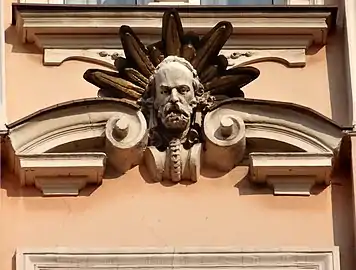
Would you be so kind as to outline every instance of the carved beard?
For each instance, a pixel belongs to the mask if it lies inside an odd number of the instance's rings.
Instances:
[[[174,131],[181,133],[188,129],[192,112],[192,110],[191,106],[180,103],[181,102],[175,103],[171,103],[171,102],[161,106],[160,107],[158,111],[158,115],[161,120],[162,124],[169,130]]]

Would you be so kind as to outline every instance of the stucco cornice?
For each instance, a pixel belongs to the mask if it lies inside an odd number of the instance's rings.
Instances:
[[[44,52],[44,65],[58,65],[68,59],[91,60],[112,67],[113,62],[109,55],[115,53],[122,54],[118,30],[121,25],[130,25],[146,44],[154,42],[160,39],[162,14],[168,7],[162,6],[114,7],[54,5],[43,5],[13,4],[13,23],[16,27],[21,38],[24,43],[34,43]],[[241,65],[245,62],[254,62],[264,59],[273,59],[282,61],[288,65],[301,67],[305,65],[305,51],[313,44],[324,45],[328,34],[335,23],[337,7],[333,6],[313,7],[280,7],[223,7],[219,6],[213,7],[192,6],[188,7],[177,7],[181,16],[183,25],[186,30],[193,30],[199,34],[203,34],[213,27],[219,20],[226,20],[231,22],[234,28],[234,33],[221,52],[229,59],[231,65]],[[250,56],[244,57],[247,50]]]

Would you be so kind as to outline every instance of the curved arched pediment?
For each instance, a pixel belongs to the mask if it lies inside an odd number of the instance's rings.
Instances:
[[[143,157],[147,166],[153,168],[154,177],[164,177],[165,164],[164,160],[166,154],[147,146],[148,127],[144,115],[136,105],[129,102],[110,98],[91,98],[57,105],[40,111],[9,125],[9,136],[12,146],[19,161],[17,171],[23,185],[35,185],[43,190],[44,194],[77,194],[80,189],[90,182],[100,184],[107,162],[121,173],[140,163]],[[331,168],[332,153],[337,147],[343,135],[342,129],[329,119],[307,108],[288,103],[246,99],[231,99],[214,106],[203,118],[203,129],[205,145],[202,152],[199,143],[186,153],[189,158],[186,164],[182,163],[188,171],[182,170],[189,177],[197,177],[200,166],[200,155],[205,164],[226,171],[237,165],[245,153],[249,153],[251,173],[256,181],[267,181],[268,171],[262,166],[255,164],[271,164],[271,160],[278,163],[270,166],[278,166],[279,172],[284,172],[284,160],[290,161],[288,171],[292,172],[295,165],[299,174],[302,166],[310,166],[310,161],[316,165],[312,167],[318,171],[317,176],[325,182],[326,174]],[[316,174],[303,170],[302,175]],[[54,182],[53,174],[62,179]],[[301,165],[306,158],[309,164]],[[224,160],[224,165],[219,164],[220,160]],[[58,185],[63,186],[58,192]]]
[[[20,120],[8,125],[11,143],[15,151],[20,154],[39,154],[48,152],[63,145],[86,140],[105,137],[105,127],[108,120],[113,116],[122,113],[132,122],[138,121],[145,125],[142,129],[146,128],[144,117],[135,104],[111,98],[90,98],[59,104],[39,111]]]
[[[235,116],[242,119],[246,127],[246,139],[264,139],[288,144],[306,152],[318,153],[323,152],[332,152],[338,145],[342,136],[342,130],[336,123],[316,112],[308,108],[290,103],[249,99],[230,99],[213,107],[206,117],[217,121],[205,121],[206,125],[205,127],[206,133],[214,129],[210,123],[220,124],[217,120],[224,116]]]

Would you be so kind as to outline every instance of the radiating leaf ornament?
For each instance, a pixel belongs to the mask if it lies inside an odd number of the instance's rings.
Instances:
[[[119,98],[127,103],[135,102],[141,109],[147,121],[148,131],[147,153],[155,159],[158,175],[164,174],[174,182],[180,182],[184,176],[196,180],[199,156],[201,145],[204,142],[202,124],[208,112],[214,103],[237,97],[244,98],[241,88],[259,76],[259,70],[252,67],[239,67],[228,69],[228,62],[225,56],[219,54],[221,50],[233,31],[232,24],[224,21],[220,22],[201,38],[193,32],[184,33],[179,14],[174,10],[168,10],[163,14],[161,40],[146,47],[129,26],[121,26],[119,33],[126,58],[119,57],[114,61],[117,72],[95,69],[88,69],[84,75],[85,80],[100,88],[100,96]],[[159,151],[163,156],[154,152]]]
[[[255,79],[259,76],[259,70],[252,67],[242,67],[227,69],[227,59],[222,55],[218,54],[232,33],[233,28],[230,22],[221,21],[205,35],[201,38],[196,34],[192,32],[184,33],[180,17],[177,11],[173,9],[165,12],[163,16],[162,25],[162,40],[146,47],[140,40],[129,26],[121,26],[119,33],[126,59],[120,58],[114,62],[118,72],[112,72],[104,70],[94,69],[87,70],[84,75],[84,79],[98,87],[104,91],[106,96],[134,101],[137,102],[148,89],[148,84],[150,76],[155,72],[155,68],[160,64],[165,57],[170,56],[176,56],[181,57],[189,61],[198,72],[199,78],[204,87],[204,91],[212,96],[216,96],[218,100],[236,97],[243,97],[244,95],[241,88]]]
[[[192,61],[193,67],[197,69],[199,75],[205,69],[209,63],[209,59],[214,59],[218,54],[227,40],[230,36],[232,32],[232,27],[231,23],[227,22],[220,22],[203,37],[199,44],[199,48],[196,55]]]
[[[165,50],[165,56],[173,55],[177,56],[181,56],[181,50],[183,34],[183,30],[180,18],[178,14],[178,13],[173,10],[172,10],[165,12],[163,16],[162,35],[162,45],[164,46]]]

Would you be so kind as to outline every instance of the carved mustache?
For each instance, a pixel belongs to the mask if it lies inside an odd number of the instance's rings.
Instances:
[[[189,108],[185,108],[187,107],[183,105],[184,104],[177,102],[179,103],[167,103],[165,107],[164,108],[164,114],[167,115],[171,113],[177,113],[182,114],[188,117],[189,117],[191,112],[190,112]]]

